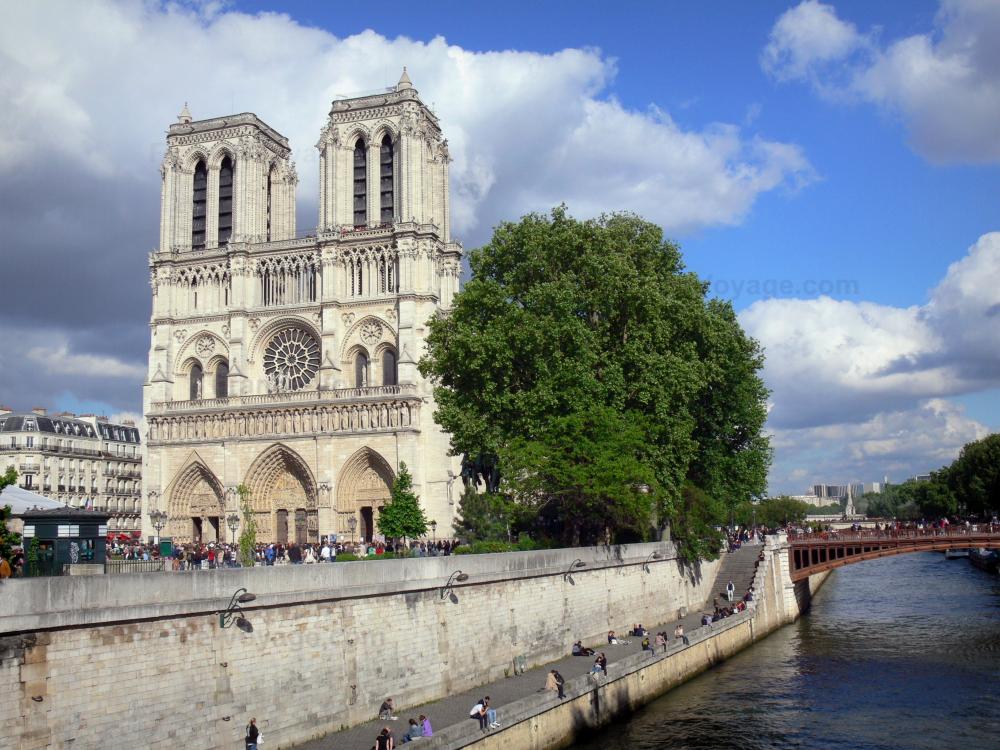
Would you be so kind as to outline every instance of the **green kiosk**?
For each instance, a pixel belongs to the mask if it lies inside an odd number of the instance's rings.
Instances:
[[[107,523],[109,515],[104,513],[67,507],[57,509],[31,510],[18,514],[23,522],[22,535],[26,558],[26,575],[62,575],[66,565],[103,565],[106,558]]]

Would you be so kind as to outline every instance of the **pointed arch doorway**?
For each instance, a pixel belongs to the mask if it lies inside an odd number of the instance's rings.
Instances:
[[[278,444],[269,448],[258,457],[248,471],[246,481],[251,493],[251,501],[258,527],[258,539],[282,544],[319,542],[316,484],[308,467],[298,454],[285,446]]]
[[[351,538],[352,534],[349,525],[349,518],[355,518],[357,522],[353,541],[370,542],[377,533],[377,523],[380,510],[391,498],[391,488],[395,475],[388,462],[376,451],[365,446],[354,454],[344,463],[338,483],[337,500],[338,534],[347,535],[343,538]]]

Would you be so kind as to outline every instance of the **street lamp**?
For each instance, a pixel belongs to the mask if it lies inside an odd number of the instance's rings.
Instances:
[[[156,530],[156,544],[159,544],[160,532],[164,526],[166,526],[168,518],[168,514],[164,511],[160,510],[152,510],[149,515],[150,515],[151,522]]]
[[[248,592],[246,588],[240,588],[233,595],[225,611],[219,611],[219,626],[223,629],[227,628],[234,624],[242,631],[248,633],[253,631],[252,624],[247,620],[243,614],[241,605],[254,601],[257,597],[253,594]]]
[[[226,519],[227,524],[231,530],[232,534],[231,540],[232,538],[231,544],[235,546],[235,533],[240,523],[240,517],[235,513],[231,513]]]
[[[348,526],[351,533],[351,541],[352,547],[354,544],[354,536],[358,521],[356,517],[352,515],[348,520]]]
[[[429,525],[430,525],[432,533],[432,544],[436,539],[436,530],[437,524],[436,520],[431,520]]]

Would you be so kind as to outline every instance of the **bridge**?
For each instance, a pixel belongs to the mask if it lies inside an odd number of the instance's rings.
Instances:
[[[977,548],[1000,549],[1000,524],[981,524],[968,527],[956,524],[945,528],[906,528],[878,530],[864,529],[858,531],[846,530],[814,533],[788,534],[791,581],[800,581],[814,574],[849,564],[903,553]]]

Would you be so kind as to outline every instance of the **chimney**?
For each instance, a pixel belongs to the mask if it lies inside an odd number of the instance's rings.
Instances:
[[[40,407],[33,407],[32,410],[33,413],[38,416],[47,416],[47,409]]]

